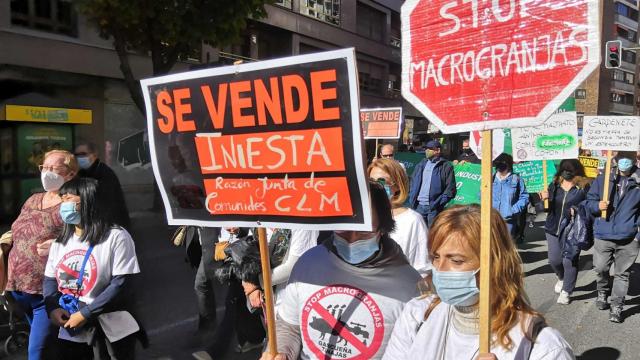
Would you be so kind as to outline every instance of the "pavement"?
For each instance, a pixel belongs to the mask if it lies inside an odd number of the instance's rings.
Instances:
[[[640,358],[640,342],[636,339],[640,325],[640,264],[636,263],[631,276],[629,294],[623,314],[625,318],[624,324],[615,324],[608,321],[608,311],[598,311],[595,306],[595,274],[592,270],[592,251],[582,252],[577,285],[570,305],[560,305],[556,303],[557,295],[552,291],[557,279],[548,264],[546,243],[541,226],[543,217],[538,217],[535,227],[526,229],[526,242],[519,246],[526,274],[525,283],[527,292],[534,307],[545,315],[549,325],[559,330],[572,346],[578,360],[635,360]],[[183,248],[177,248],[169,242],[174,229],[167,226],[164,214],[149,212],[132,213],[133,227],[132,231],[142,272],[136,280],[137,292],[136,300],[137,312],[149,334],[151,345],[149,349],[139,349],[136,356],[140,359],[155,359],[164,360],[193,359],[191,353],[203,349],[211,339],[196,335],[197,309],[193,286],[195,271],[186,263]],[[213,356],[214,360],[246,360],[259,358],[260,350],[239,354],[233,351],[235,344],[230,344],[228,353],[224,356]],[[220,320],[224,309],[224,287],[218,283],[216,288],[217,310]],[[22,354],[0,359],[26,359],[26,355]]]

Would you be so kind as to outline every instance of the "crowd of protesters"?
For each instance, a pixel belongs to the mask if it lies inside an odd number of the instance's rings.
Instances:
[[[510,154],[502,154],[493,160],[491,240],[491,330],[494,337],[489,354],[479,353],[480,208],[476,205],[451,205],[457,193],[454,165],[442,156],[442,144],[435,139],[425,142],[425,156],[408,177],[405,166],[394,159],[394,146],[383,146],[367,168],[373,230],[369,231],[326,231],[266,229],[274,290],[278,355],[263,354],[262,359],[360,358],[373,359],[409,359],[414,353],[428,359],[574,359],[572,349],[559,332],[546,324],[543,316],[530,305],[525,294],[523,269],[515,241],[523,230],[522,220],[531,198]],[[127,229],[131,225],[120,185],[112,170],[99,161],[94,144],[81,144],[74,154],[59,149],[46,154],[40,168],[44,192],[29,197],[12,226],[6,295],[24,310],[30,324],[29,359],[134,359],[137,340],[146,345],[145,330],[134,314],[132,277],[140,272],[133,240]],[[604,173],[592,181],[577,158],[561,161],[547,189],[536,195],[548,203],[545,227],[549,262],[558,279],[554,287],[558,304],[569,304],[576,282],[580,252],[593,246],[597,288],[596,308],[609,311],[609,320],[620,324],[631,269],[640,249],[640,152],[619,152],[615,154],[608,190],[604,188]],[[221,358],[234,341],[236,353],[266,347],[265,304],[257,229],[187,227],[181,229],[190,264],[197,269],[194,286],[198,302],[199,328],[211,346],[192,355],[198,359]],[[228,285],[223,320],[216,319],[215,281]],[[467,141],[453,163],[478,162]]]

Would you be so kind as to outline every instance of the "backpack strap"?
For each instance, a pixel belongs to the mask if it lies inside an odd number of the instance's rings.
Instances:
[[[543,317],[537,315],[532,316],[527,328],[527,330],[518,347],[514,360],[529,360],[531,355],[532,349],[539,334],[547,325]]]

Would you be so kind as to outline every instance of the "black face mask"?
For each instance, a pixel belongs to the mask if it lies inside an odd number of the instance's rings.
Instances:
[[[563,170],[560,175],[563,179],[568,180],[572,180],[575,176],[575,175],[574,171],[570,170]]]
[[[469,148],[464,148],[463,150],[462,148],[462,153],[467,154],[471,154],[472,150]]]
[[[496,162],[495,164],[496,170],[500,172],[505,172],[508,168],[508,167],[507,163],[503,162]]]

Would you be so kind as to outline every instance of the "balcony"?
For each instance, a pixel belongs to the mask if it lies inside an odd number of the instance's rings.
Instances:
[[[635,89],[633,84],[629,84],[625,82],[616,80],[612,80],[611,85],[611,89],[614,90],[618,90],[629,93],[634,94]]]
[[[623,60],[620,63],[621,70],[622,69],[627,70],[627,71],[635,73],[636,69],[636,65]]]
[[[393,36],[390,36],[390,46],[391,46],[395,48],[401,48],[401,39]]]
[[[634,113],[634,107],[633,105],[629,105],[610,102],[609,107],[609,111],[615,113],[627,115],[633,115]]]
[[[630,48],[637,47],[637,44],[631,41],[626,38],[618,35],[616,39],[621,41],[623,49],[624,48]]]
[[[624,16],[617,14],[615,14],[614,18],[614,22],[621,24],[629,28],[634,29],[638,29],[638,22],[634,20]]]

